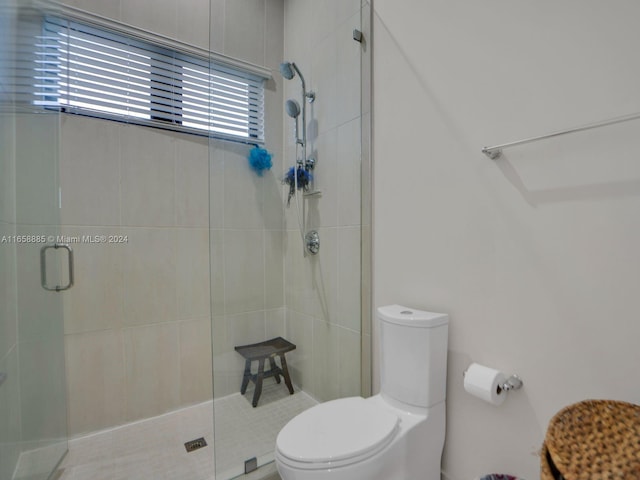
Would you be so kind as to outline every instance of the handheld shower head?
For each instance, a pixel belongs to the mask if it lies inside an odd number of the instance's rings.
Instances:
[[[292,118],[297,119],[301,112],[299,103],[296,101],[290,99],[286,101],[285,105],[286,113]]]
[[[284,78],[288,80],[292,79],[295,75],[295,73],[293,65],[291,62],[283,62],[282,64],[281,62],[279,69],[281,74]]]
[[[304,145],[304,140],[301,140],[298,135],[298,118],[301,112],[300,106],[298,102],[294,100],[288,99],[285,104],[285,108],[287,115],[295,120],[295,136],[296,144]]]

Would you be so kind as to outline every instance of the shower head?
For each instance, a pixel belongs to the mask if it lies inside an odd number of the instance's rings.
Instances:
[[[295,66],[296,65],[291,62],[282,62],[279,67],[281,75],[286,79],[290,80],[291,79],[295,76],[295,72],[294,70]]]
[[[301,111],[299,103],[296,101],[290,99],[286,101],[285,106],[286,112],[290,117],[295,119],[299,116]]]
[[[305,80],[303,74],[294,62],[284,62],[280,64],[279,70],[281,74],[285,79],[289,80],[293,79],[297,75],[300,79],[302,86],[302,91],[303,99],[312,104],[315,100],[315,92],[307,92],[306,89]]]
[[[295,120],[295,138],[296,144],[305,145],[306,138],[300,139],[298,135],[298,118],[301,112],[300,106],[298,102],[290,99],[286,101],[285,106],[286,113]]]

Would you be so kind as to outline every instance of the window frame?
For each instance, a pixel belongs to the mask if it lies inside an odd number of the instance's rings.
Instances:
[[[91,19],[58,14],[43,17],[42,37],[35,56],[43,63],[57,63],[58,72],[38,73],[42,91],[33,93],[37,98],[34,103],[48,109],[54,109],[67,113],[175,131],[250,144],[264,144],[265,83],[271,76],[271,70],[131,27],[102,19],[97,23]],[[150,52],[149,71],[145,80],[148,84],[148,118],[140,118],[129,113],[113,112],[94,104],[90,107],[78,105],[76,93],[72,92],[74,78],[64,84],[60,79],[83,75],[69,68],[69,56],[46,42],[68,47],[64,39],[51,40],[52,26],[67,32],[80,31],[82,35],[92,35],[97,32],[96,39],[103,38],[120,43],[125,50],[128,43],[131,49],[142,49]],[[166,58],[173,59],[165,64],[171,66],[159,77],[153,72]],[[134,101],[143,101],[146,95],[141,94],[139,88]],[[234,85],[239,86],[237,96],[232,92]],[[229,119],[231,127],[225,128],[225,118]],[[227,106],[227,114],[221,106]],[[121,88],[126,82],[115,86]],[[111,85],[97,95],[110,89]],[[113,71],[121,75],[120,70]],[[159,80],[163,75],[167,78]]]

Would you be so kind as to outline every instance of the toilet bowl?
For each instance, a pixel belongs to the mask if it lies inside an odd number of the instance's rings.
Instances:
[[[334,400],[315,406],[292,419],[280,432],[276,441],[276,466],[283,480],[439,480],[441,459],[445,430],[445,398],[448,315],[421,311],[397,305],[391,305],[377,309],[380,331],[380,353],[381,393],[370,398],[352,397]]]

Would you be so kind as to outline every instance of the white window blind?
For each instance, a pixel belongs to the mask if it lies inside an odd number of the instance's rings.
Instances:
[[[36,105],[59,108],[64,111],[219,137],[259,142],[264,141],[264,79],[252,73],[204,58],[190,55],[115,32],[64,19],[48,18],[44,21],[42,41],[36,50],[36,79],[34,91]]]

